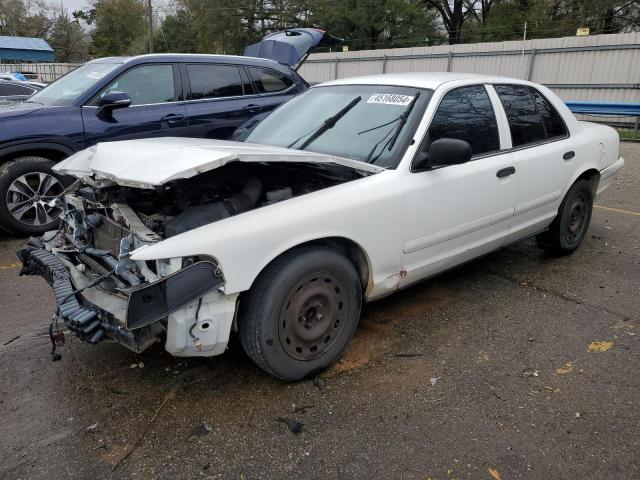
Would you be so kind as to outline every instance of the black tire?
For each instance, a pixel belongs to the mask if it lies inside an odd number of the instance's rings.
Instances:
[[[39,235],[48,230],[55,229],[58,224],[59,209],[49,207],[46,203],[55,196],[61,193],[68,182],[65,178],[52,172],[51,167],[56,163],[46,158],[35,156],[28,156],[18,158],[4,164],[0,168],[0,226],[7,231],[16,235]],[[44,191],[35,191],[40,189]]]
[[[311,246],[298,248],[284,254],[269,264],[259,276],[250,290],[241,298],[238,322],[239,338],[246,353],[259,367],[273,376],[286,381],[294,381],[316,375],[337,360],[355,331],[359,319],[362,302],[362,289],[358,274],[348,259],[328,248]]]
[[[580,246],[586,235],[591,220],[593,205],[593,193],[591,183],[583,179],[575,182],[567,193],[561,204],[557,215],[547,231],[536,236],[536,240],[541,247],[553,254],[561,256],[571,254]]]

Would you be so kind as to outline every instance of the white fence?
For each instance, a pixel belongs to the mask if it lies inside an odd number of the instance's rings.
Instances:
[[[0,73],[5,72],[12,72],[16,71],[20,72],[27,73],[29,78],[36,81],[47,83],[51,82],[80,66],[82,64],[68,63],[0,63]]]
[[[610,102],[640,102],[640,33],[556,38],[488,43],[468,44],[330,53],[311,54],[300,70],[301,75],[312,84],[338,78],[381,73],[427,71],[444,71],[491,74],[527,79],[550,86],[564,101],[573,100]]]

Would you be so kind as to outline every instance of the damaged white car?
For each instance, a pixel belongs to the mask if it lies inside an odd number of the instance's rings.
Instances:
[[[282,106],[253,129],[242,142],[170,138],[103,143],[72,156],[55,167],[57,172],[79,178],[55,203],[61,217],[60,228],[31,241],[19,253],[25,274],[40,274],[52,284],[57,302],[56,316],[50,330],[53,342],[64,325],[90,344],[111,339],[139,353],[155,341],[164,341],[167,352],[177,356],[213,356],[225,352],[231,330],[237,331],[245,351],[261,368],[280,379],[295,380],[319,373],[338,358],[356,329],[362,304],[524,238],[536,235],[541,245],[559,254],[571,253],[581,244],[589,225],[594,197],[608,186],[621,165],[618,134],[609,127],[577,121],[560,99],[545,87],[520,80],[474,75],[424,73],[387,75],[340,80],[314,87]]]

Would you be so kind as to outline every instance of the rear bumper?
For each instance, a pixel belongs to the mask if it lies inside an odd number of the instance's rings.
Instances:
[[[614,176],[623,168],[625,162],[623,158],[619,157],[617,161],[605,168],[600,171],[600,180],[598,185],[597,194],[598,195],[605,191],[608,188],[612,181]]]

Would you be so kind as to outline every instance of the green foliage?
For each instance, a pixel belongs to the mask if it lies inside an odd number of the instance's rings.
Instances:
[[[443,34],[438,30],[436,13],[426,9],[421,3],[410,0],[345,0],[331,5],[321,2],[325,7],[314,9],[313,19],[315,24],[325,29],[333,35],[345,39],[348,47],[352,50],[416,46],[443,42]]]
[[[94,5],[95,11],[93,15],[95,19],[94,23],[95,27],[92,33],[91,53],[96,56],[123,55],[133,55],[148,52],[147,44],[148,40],[147,27],[147,10],[145,4],[138,0],[98,0]]]

